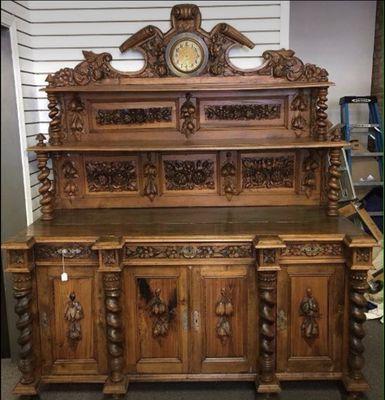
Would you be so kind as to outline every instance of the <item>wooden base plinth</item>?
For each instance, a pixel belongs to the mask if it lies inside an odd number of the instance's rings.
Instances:
[[[281,392],[281,389],[279,381],[276,379],[274,379],[274,380],[268,383],[258,382],[256,382],[256,387],[257,393],[263,393],[267,394],[271,393],[272,394]]]
[[[104,385],[103,389],[103,393],[107,395],[112,395],[113,398],[118,398],[126,394],[129,385],[129,381],[127,377],[125,376],[121,382],[116,383],[112,382],[108,379],[107,380]]]
[[[370,387],[368,383],[365,378],[364,378],[360,380],[355,380],[347,376],[344,376],[342,380],[343,383],[345,388],[348,393],[363,392],[368,391]]]
[[[39,380],[36,380],[30,384],[23,384],[19,382],[17,383],[12,392],[12,394],[20,396],[34,396],[38,395],[39,391]]]

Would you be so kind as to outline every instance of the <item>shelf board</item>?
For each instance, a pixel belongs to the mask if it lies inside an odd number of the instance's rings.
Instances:
[[[351,156],[354,157],[382,157],[383,155],[383,153],[381,152],[352,152]]]
[[[33,146],[26,149],[30,151],[59,152],[121,152],[158,151],[189,151],[210,150],[214,151],[239,150],[255,150],[313,148],[328,148],[337,147],[341,148],[349,145],[344,141],[318,141],[308,138],[277,138],[273,139],[258,139],[253,140],[249,139],[213,140],[204,140],[172,141],[118,141],[100,142],[102,141],[68,143],[60,146],[54,146],[48,145],[44,147]]]

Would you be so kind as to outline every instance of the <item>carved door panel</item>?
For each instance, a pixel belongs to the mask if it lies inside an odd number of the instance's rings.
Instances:
[[[96,321],[103,321],[103,302],[97,300],[102,298],[101,286],[93,267],[66,267],[69,278],[65,283],[60,280],[62,269],[56,266],[40,267],[37,270],[39,285],[38,300],[42,349],[42,375],[57,374],[93,374],[105,372],[106,366],[103,338],[104,334],[104,327]]]
[[[187,372],[187,336],[188,332],[187,309],[186,269],[181,267],[152,267],[148,266],[134,267],[129,266],[124,272],[125,301],[124,308],[125,323],[127,335],[127,343],[125,347],[127,364],[129,372],[150,373],[178,373]]]
[[[341,360],[343,325],[344,293],[344,265],[331,266],[323,265],[317,266],[303,265],[301,266],[284,266],[278,275],[277,324],[277,371],[282,372],[328,372],[341,371]]]
[[[191,355],[192,363],[191,372],[200,373],[227,373],[250,372],[254,370],[256,350],[255,321],[256,312],[255,307],[255,279],[254,268],[244,265],[233,265],[229,266],[192,267],[191,321],[191,334],[192,338]]]

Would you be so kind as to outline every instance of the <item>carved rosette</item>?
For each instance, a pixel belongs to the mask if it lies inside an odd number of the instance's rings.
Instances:
[[[332,216],[338,216],[338,203],[340,196],[340,178],[341,174],[340,170],[341,162],[341,148],[333,148],[329,150],[330,158],[330,165],[328,169],[329,178],[328,179],[328,206],[327,215]]]
[[[32,296],[32,277],[30,273],[13,273],[13,285],[14,297],[16,301],[15,309],[18,319],[16,323],[16,327],[20,333],[17,341],[20,347],[20,358],[18,363],[18,367],[22,375],[20,382],[21,384],[26,385],[33,383],[35,379],[34,368],[33,342],[32,340],[33,318],[31,306]]]
[[[301,89],[293,99],[290,107],[293,112],[294,110],[294,114],[291,123],[291,127],[294,131],[296,136],[299,137],[303,134],[304,130],[309,126],[308,122],[306,118],[306,112],[308,111],[308,107],[309,101]]]
[[[42,215],[42,220],[52,220],[54,208],[53,207],[53,199],[54,197],[52,191],[53,186],[51,180],[49,179],[50,171],[47,165],[49,158],[49,154],[43,151],[36,151],[36,155],[37,159],[39,172],[38,179],[41,185],[39,188],[39,192],[41,196],[40,202]],[[35,137],[38,141],[37,147],[43,148],[47,146],[44,142],[45,138],[43,134],[39,134]]]
[[[83,308],[79,301],[76,298],[76,294],[73,292],[71,292],[64,312],[64,317],[68,324],[67,338],[70,346],[72,350],[76,350],[77,345],[82,338],[82,334],[80,321],[84,318]]]
[[[275,381],[275,348],[276,328],[275,324],[276,318],[276,293],[277,273],[274,271],[259,271],[258,274],[259,303],[260,311],[259,315],[260,349],[260,382],[264,384],[270,383]]]
[[[180,131],[184,135],[188,138],[195,133],[197,129],[196,112],[196,105],[192,102],[192,98],[191,94],[187,94],[185,102],[182,105],[180,111],[181,124]]]
[[[316,190],[317,184],[317,177],[316,173],[320,166],[320,162],[318,154],[315,150],[309,150],[309,155],[303,160],[302,167],[303,177],[302,182],[302,186],[306,196],[309,198],[311,197],[314,190]]]
[[[123,333],[120,301],[121,293],[121,274],[117,272],[111,272],[109,273],[104,273],[103,278],[106,314],[107,334],[107,342],[109,366],[109,377],[112,383],[117,383],[122,381],[124,377],[123,372],[123,366],[124,362],[123,355]]]
[[[79,174],[77,169],[75,166],[75,162],[68,157],[65,160],[62,165],[62,175],[64,179],[63,188],[64,193],[71,201],[76,196],[79,191],[78,185],[75,181],[79,178]]]
[[[306,289],[306,294],[302,300],[299,307],[299,315],[303,317],[303,321],[301,325],[301,335],[306,341],[310,343],[319,336],[319,326],[317,321],[320,317],[318,301],[314,298],[311,287]]]
[[[228,201],[230,201],[233,195],[238,195],[237,184],[237,179],[236,177],[237,173],[237,169],[233,160],[232,159],[232,153],[227,151],[226,156],[226,160],[221,169],[221,176],[223,179],[223,191]]]
[[[364,294],[368,288],[367,279],[367,272],[362,270],[352,270],[350,273],[350,293],[349,297],[350,301],[349,349],[348,363],[349,371],[349,375],[351,379],[359,381],[363,379],[362,370],[364,366],[364,358],[363,356],[364,348],[362,341],[365,335],[363,324],[366,319],[365,313],[367,301],[364,296]]]
[[[80,141],[82,136],[85,132],[84,123],[84,105],[79,96],[75,94],[68,105],[68,111],[69,125],[70,131],[72,136],[75,140]]]
[[[232,287],[226,287],[221,289],[220,297],[216,305],[215,309],[215,313],[218,317],[216,328],[216,332],[219,339],[221,340],[222,344],[225,344],[230,337],[232,336],[231,321],[230,319],[234,312],[234,307],[232,301]]]
[[[144,186],[143,194],[147,197],[152,201],[158,194],[157,177],[158,173],[156,164],[152,161],[152,157],[151,153],[147,153],[147,160],[143,166]]]
[[[355,251],[355,261],[358,263],[367,263],[370,261],[371,251],[372,251],[371,248],[357,248]]]

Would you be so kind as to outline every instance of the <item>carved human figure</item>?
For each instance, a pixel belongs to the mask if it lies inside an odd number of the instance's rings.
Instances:
[[[67,334],[71,347],[76,347],[77,343],[81,340],[82,336],[81,329],[80,320],[84,318],[83,308],[78,300],[76,300],[76,296],[74,292],[71,292],[69,296],[69,300],[66,307],[64,315],[66,320],[69,322],[69,328]]]
[[[302,300],[300,306],[300,315],[304,317],[301,327],[302,336],[306,339],[313,339],[319,336],[319,328],[317,320],[320,316],[319,311],[319,306],[317,300],[313,296],[311,288],[306,288],[306,296]]]

